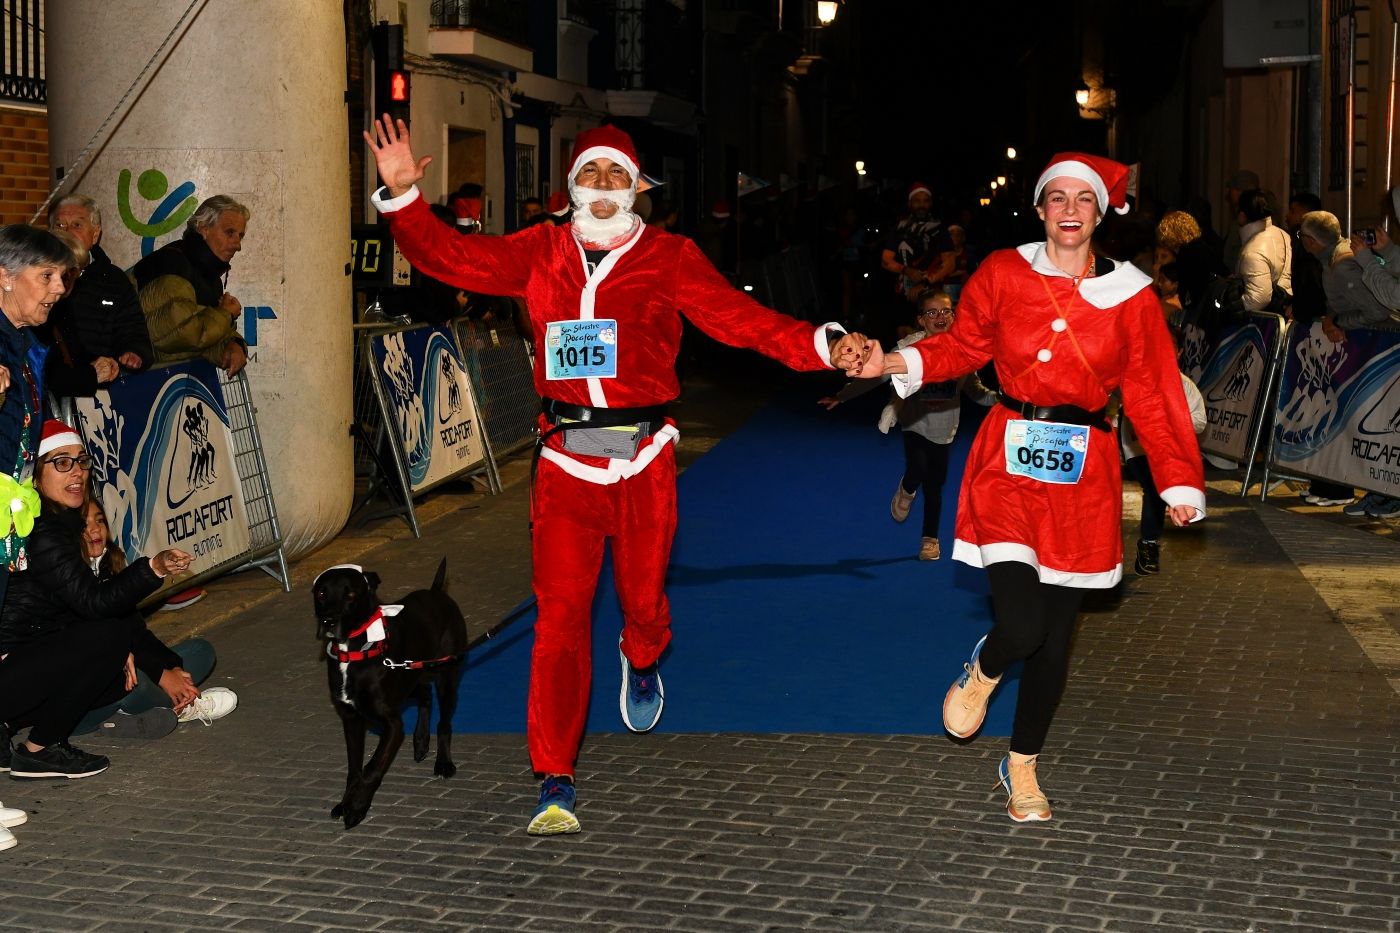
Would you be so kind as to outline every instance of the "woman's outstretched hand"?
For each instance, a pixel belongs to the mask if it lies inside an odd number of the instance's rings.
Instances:
[[[432,162],[431,155],[416,160],[411,149],[408,127],[403,120],[393,121],[386,113],[373,123],[373,137],[368,130],[363,134],[375,157],[379,176],[393,198],[403,194],[424,177],[426,167]]]

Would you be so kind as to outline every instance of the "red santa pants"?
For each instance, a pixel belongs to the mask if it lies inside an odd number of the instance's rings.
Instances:
[[[677,519],[674,445],[667,442],[652,463],[635,476],[607,486],[576,478],[548,459],[540,459],[532,497],[533,588],[538,601],[528,705],[527,734],[532,767],[536,772],[572,775],[586,720],[591,680],[591,606],[602,561],[605,539],[611,539],[615,583],[623,615],[622,651],[635,668],[653,664],[670,641],[670,608],[664,592],[664,580]]]

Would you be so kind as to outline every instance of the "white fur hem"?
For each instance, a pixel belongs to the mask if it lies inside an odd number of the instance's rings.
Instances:
[[[1197,513],[1195,517],[1191,519],[1192,523],[1202,520],[1206,517],[1206,503],[1205,496],[1202,490],[1187,486],[1174,486],[1161,491],[1160,496],[1169,507],[1180,505],[1187,505],[1196,509]]]
[[[556,464],[567,473],[576,478],[599,485],[610,485],[639,474],[654,460],[666,444],[677,440],[679,432],[675,426],[668,424],[654,434],[647,445],[642,448],[634,459],[627,461],[618,459],[610,460],[607,467],[598,467],[583,463],[571,457],[565,452],[546,447],[541,450],[541,457]]]
[[[906,361],[907,373],[901,374],[890,374],[890,381],[900,398],[908,398],[920,389],[923,383],[923,373],[922,358],[915,345],[894,351]]]
[[[828,368],[834,368],[830,358],[830,348],[829,343],[833,331],[843,335],[848,332],[837,322],[829,322],[823,325],[819,325],[813,332],[814,348],[820,358]]]
[[[1108,589],[1118,584],[1122,576],[1122,566],[1121,561],[1113,570],[1093,573],[1082,573],[1059,570],[1041,565],[1034,550],[1026,545],[1010,542],[995,543],[979,546],[957,538],[954,543],[953,559],[975,567],[985,567],[989,564],[1008,561],[1015,561],[1027,564],[1035,569],[1041,582],[1055,585],[1091,589]]]
[[[381,187],[374,192],[371,197],[372,204],[380,213],[391,213],[401,209],[420,197],[419,189],[415,185],[402,195],[395,197],[387,197],[387,187]]]

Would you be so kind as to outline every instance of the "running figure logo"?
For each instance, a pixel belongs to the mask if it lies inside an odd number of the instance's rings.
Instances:
[[[1297,352],[1300,363],[1298,382],[1294,392],[1279,414],[1277,426],[1279,439],[1286,443],[1305,443],[1317,436],[1324,436],[1337,416],[1338,400],[1331,380],[1348,358],[1345,343],[1335,343],[1325,334],[1321,321],[1314,321],[1311,326],[1306,339],[1298,345]]]
[[[215,463],[215,449],[209,438],[209,420],[202,403],[197,402],[184,408],[184,416],[181,429],[190,442],[190,461],[186,481],[191,491],[211,485],[217,477],[214,469]]]

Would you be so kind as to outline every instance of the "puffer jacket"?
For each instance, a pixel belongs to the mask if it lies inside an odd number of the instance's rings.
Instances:
[[[31,639],[68,631],[80,638],[82,627],[94,625],[125,625],[131,629],[131,648],[138,668],[157,683],[165,670],[180,666],[182,660],[148,630],[136,604],[159,588],[160,580],[145,557],[135,561],[110,580],[100,581],[82,557],[80,539],[83,527],[82,510],[58,508],[46,503],[27,542],[29,565],[26,571],[11,574],[0,617],[0,653],[7,652]]]
[[[201,357],[222,367],[225,349],[230,339],[246,346],[236,330],[234,318],[218,305],[224,293],[222,279],[231,267],[217,258],[199,235],[187,230],[181,239],[167,244],[141,260],[132,270],[155,355],[155,365],[161,365]]]
[[[1261,311],[1285,303],[1292,294],[1292,242],[1288,233],[1273,225],[1268,217],[1245,225],[1240,232],[1245,241],[1238,261],[1238,271],[1244,281],[1243,307],[1247,311]]]

